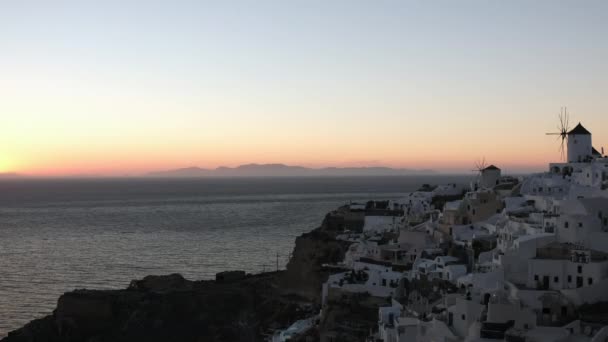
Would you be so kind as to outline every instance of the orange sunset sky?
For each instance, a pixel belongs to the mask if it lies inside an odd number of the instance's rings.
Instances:
[[[559,161],[558,142],[544,133],[556,130],[561,105],[569,107],[571,127],[580,121],[592,132],[595,148],[608,147],[608,39],[608,22],[601,17],[608,11],[607,2],[584,2],[525,1],[500,2],[478,1],[451,2],[267,1],[230,4],[184,1],[155,3],[134,1],[81,2],[71,1],[45,2],[32,6],[25,2],[0,3],[0,171],[40,176],[90,175],[136,175],[152,171],[194,166],[213,168],[251,163],[281,163],[314,167],[333,166],[383,166],[434,169],[447,172],[469,172],[480,157],[513,173],[545,169],[548,162]]]

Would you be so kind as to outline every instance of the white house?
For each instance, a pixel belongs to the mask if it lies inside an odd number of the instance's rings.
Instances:
[[[530,308],[523,305],[519,299],[510,297],[508,293],[504,290],[500,290],[488,295],[488,305],[486,322],[495,323],[506,323],[510,321],[514,322],[513,328],[517,329],[531,329],[535,327],[537,318],[535,312]]]
[[[560,216],[557,220],[556,225],[557,227],[556,232],[558,241],[580,244],[592,249],[596,249],[608,252],[608,198],[603,197],[597,198],[589,198],[573,199],[562,201],[560,205]]]
[[[400,228],[401,217],[393,216],[371,216],[365,215],[364,221],[363,232],[367,233],[382,232],[392,231],[396,231]]]
[[[448,324],[456,335],[463,338],[467,336],[470,328],[474,323],[480,320],[484,306],[476,301],[463,298],[456,298],[456,304],[448,308]]]
[[[594,285],[603,280],[608,278],[608,254],[568,243],[561,243],[555,242],[537,249],[537,256],[529,261],[527,287],[547,290],[554,290],[571,289]]]

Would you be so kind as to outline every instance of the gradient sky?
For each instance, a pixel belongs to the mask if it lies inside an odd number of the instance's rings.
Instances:
[[[608,1],[102,1],[45,1],[9,0],[0,2],[0,172],[12,171],[37,175],[128,174],[190,166],[210,167],[272,162],[313,166],[360,166],[379,165],[447,170],[469,170],[481,156],[509,171],[544,170],[546,162],[559,161],[558,143],[543,133],[554,130],[561,105],[568,106],[573,123],[580,121],[593,133],[595,147],[608,146]]]

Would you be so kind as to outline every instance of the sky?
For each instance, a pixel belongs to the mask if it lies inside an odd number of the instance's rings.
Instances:
[[[68,175],[134,175],[151,171],[193,166],[212,168],[250,163],[281,163],[313,167],[336,166],[383,166],[433,169],[449,172],[470,170],[481,157],[509,172],[543,170],[548,162],[559,161],[558,142],[544,133],[555,131],[561,106],[568,106],[571,123],[581,122],[592,132],[595,147],[608,146],[608,26],[606,1],[262,1],[52,1],[0,0],[0,171],[45,176]]]

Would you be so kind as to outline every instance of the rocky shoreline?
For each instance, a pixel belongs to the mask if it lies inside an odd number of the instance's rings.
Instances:
[[[296,238],[295,247],[286,270],[252,275],[238,272],[219,273],[215,280],[190,281],[177,274],[162,276],[148,276],[141,280],[134,280],[126,290],[77,290],[66,293],[59,298],[57,306],[51,315],[32,321],[23,327],[8,334],[1,342],[53,342],[158,341],[266,341],[274,330],[285,328],[295,321],[319,313],[321,297],[321,287],[332,271],[323,268],[324,264],[342,261],[349,243],[334,239],[349,219],[345,207],[328,214],[319,228]],[[321,332],[314,328],[307,336],[302,336],[300,340],[317,340]],[[349,223],[362,224],[356,219]]]

